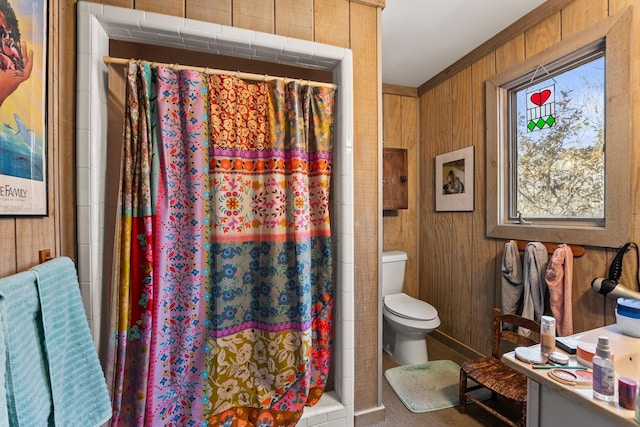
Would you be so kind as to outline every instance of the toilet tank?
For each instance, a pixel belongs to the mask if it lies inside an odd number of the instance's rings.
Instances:
[[[402,251],[390,251],[382,253],[382,296],[401,293],[403,292],[404,275],[407,256],[406,252]]]

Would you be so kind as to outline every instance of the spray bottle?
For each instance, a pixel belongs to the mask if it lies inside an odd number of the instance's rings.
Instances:
[[[593,394],[595,398],[605,401],[610,402],[615,399],[615,373],[614,364],[612,358],[612,353],[609,344],[609,338],[604,336],[598,338],[595,356],[593,358]]]

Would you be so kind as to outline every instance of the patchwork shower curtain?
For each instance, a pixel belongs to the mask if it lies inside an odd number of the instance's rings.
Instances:
[[[333,286],[329,205],[333,128],[333,89],[280,80],[250,83],[232,76],[209,75],[193,71],[177,71],[132,61],[128,70],[126,117],[115,273],[112,366],[114,425],[123,426],[274,426],[295,425],[305,405],[315,405],[324,389],[328,372],[332,334]]]

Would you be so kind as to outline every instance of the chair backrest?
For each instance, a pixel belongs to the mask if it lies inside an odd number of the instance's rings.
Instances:
[[[502,324],[505,323],[528,329],[534,333],[533,336],[539,337],[540,329],[540,324],[533,320],[520,316],[512,314],[502,314],[500,308],[494,308],[493,315],[493,322],[494,334],[493,341],[492,356],[499,359],[501,355],[501,342],[508,342],[517,346],[530,346],[539,343],[535,339],[520,335],[516,332],[502,329]]]

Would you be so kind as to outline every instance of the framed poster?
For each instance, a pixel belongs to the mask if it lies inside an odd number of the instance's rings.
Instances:
[[[473,211],[474,207],[474,146],[464,148],[436,156],[435,173],[435,191],[436,211]]]
[[[20,215],[43,216],[48,214],[48,201],[47,188],[48,184],[46,123],[47,13],[47,0],[0,0],[0,204],[0,215],[18,216]]]

